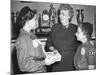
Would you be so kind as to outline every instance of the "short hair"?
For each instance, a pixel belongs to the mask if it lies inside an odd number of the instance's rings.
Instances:
[[[80,26],[85,35],[86,35],[88,39],[92,39],[91,38],[93,31],[93,24],[92,24],[88,22],[83,22]]]
[[[24,7],[23,7],[19,13],[19,14],[17,18],[16,23],[20,28],[23,28],[26,22],[27,21],[32,19],[37,12],[36,11],[35,9],[34,11],[32,10],[27,6],[26,6]]]
[[[69,12],[70,20],[68,21],[71,21],[73,16],[74,16],[74,12],[72,7],[70,6],[72,5],[66,4],[61,4],[59,8],[59,10],[68,10]]]

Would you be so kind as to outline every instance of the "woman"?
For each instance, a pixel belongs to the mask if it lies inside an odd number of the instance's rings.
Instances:
[[[43,53],[42,46],[42,45],[38,43],[37,45],[34,45],[33,41],[37,38],[36,37],[34,33],[32,37],[31,36],[31,30],[35,31],[35,30],[38,26],[38,19],[36,11],[31,10],[29,7],[26,6],[22,8],[17,19],[17,23],[20,28],[20,33],[18,38],[16,42],[17,55],[18,63],[20,70],[21,71],[23,72],[21,73],[35,73],[42,72],[46,72],[46,68],[45,65],[49,65],[53,63],[53,61],[47,61],[49,60],[44,58],[46,57],[45,54]]]
[[[55,24],[52,28],[47,42],[47,49],[51,51],[58,50],[62,57],[61,61],[57,63],[53,64],[52,69],[53,72],[64,71],[70,71],[74,70],[73,58],[78,45],[77,38],[76,40],[75,34],[77,30],[77,26],[71,23],[72,18],[74,14],[73,8],[69,5],[67,4],[61,4],[59,8],[60,14],[59,13],[60,23]]]

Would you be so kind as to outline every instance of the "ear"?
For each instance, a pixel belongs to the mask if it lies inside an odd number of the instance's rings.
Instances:
[[[69,11],[68,12],[69,15],[68,18],[71,19],[71,15]]]
[[[88,36],[86,31],[84,30],[82,31],[85,37],[87,37]]]

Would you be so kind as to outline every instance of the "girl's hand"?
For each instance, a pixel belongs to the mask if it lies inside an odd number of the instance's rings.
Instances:
[[[47,65],[51,65],[52,64],[56,62],[54,60],[49,58],[48,56],[45,60],[45,64]]]

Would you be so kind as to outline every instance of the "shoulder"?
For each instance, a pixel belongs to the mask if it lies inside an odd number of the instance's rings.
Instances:
[[[96,54],[96,50],[92,44],[90,44],[88,52],[89,55],[95,55]]]
[[[72,28],[77,29],[77,25],[76,25],[72,23],[70,23],[70,25]]]
[[[21,37],[20,35],[16,41],[16,45],[21,45],[25,44],[25,41],[26,43],[29,37],[25,35],[21,35]]]
[[[51,31],[55,31],[60,29],[61,27],[62,26],[58,23],[56,23],[56,25],[55,23],[51,29]]]
[[[76,33],[77,31],[77,26],[74,24],[70,23],[70,28],[73,33]]]
[[[28,36],[26,35],[20,35],[17,40],[18,41],[24,40],[28,38]]]
[[[85,55],[86,53],[86,46],[85,48],[84,44],[81,44],[78,48],[78,52],[79,51],[81,55]]]
[[[54,24],[52,28],[59,28],[61,25],[59,23],[55,23],[57,24]]]
[[[95,50],[94,46],[90,43],[82,45],[87,49],[89,50],[87,51],[90,51]]]
[[[96,49],[91,45],[93,44],[88,44],[90,45],[84,45],[84,47],[86,51],[87,54],[90,55],[95,55],[96,51]]]

